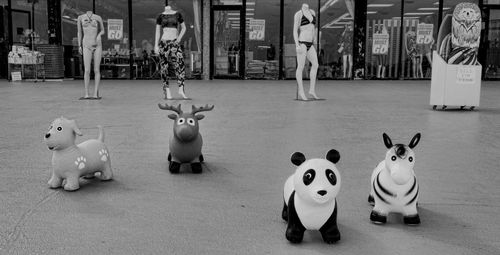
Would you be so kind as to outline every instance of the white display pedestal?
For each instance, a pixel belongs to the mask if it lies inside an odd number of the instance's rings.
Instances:
[[[458,106],[462,109],[469,106],[471,110],[479,106],[481,85],[481,75],[482,65],[455,65],[447,64],[435,50],[433,53],[433,61],[430,100],[430,105],[433,105],[433,109],[436,109],[438,105],[441,105],[443,110],[450,106]]]

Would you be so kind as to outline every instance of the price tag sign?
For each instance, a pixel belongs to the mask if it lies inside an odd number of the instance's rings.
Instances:
[[[419,23],[417,26],[417,34],[416,43],[419,44],[428,44],[432,43],[433,39],[433,29],[434,25],[433,24]]]
[[[21,72],[17,71],[15,72],[11,72],[11,77],[12,81],[22,81],[22,77]]]
[[[123,37],[123,19],[108,19],[107,23],[108,31],[107,36],[108,34],[108,40],[121,40]]]
[[[473,67],[463,66],[459,66],[457,70],[457,84],[474,84],[475,82],[476,77],[475,76],[475,71]]]
[[[373,34],[373,41],[372,54],[377,55],[387,55],[388,53],[389,39],[389,34],[381,33],[377,33]]]
[[[265,19],[251,19],[249,23],[249,40],[263,41],[265,37]]]

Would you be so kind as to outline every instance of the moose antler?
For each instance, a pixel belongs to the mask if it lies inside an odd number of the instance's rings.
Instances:
[[[210,106],[207,103],[205,106],[197,107],[194,105],[192,105],[192,109],[191,114],[195,115],[193,114],[204,111],[212,111],[210,110],[214,109],[214,105]]]
[[[159,103],[158,105],[160,109],[165,110],[170,110],[175,112],[180,115],[181,114],[183,113],[181,109],[181,105],[180,103],[177,107],[171,106],[170,106],[167,104],[164,105],[164,106]]]

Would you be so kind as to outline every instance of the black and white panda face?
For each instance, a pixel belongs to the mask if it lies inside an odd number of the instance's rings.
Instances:
[[[297,195],[299,196],[304,200],[312,203],[323,204],[334,200],[338,193],[341,185],[341,180],[339,172],[334,163],[330,160],[316,158],[305,161],[298,166],[294,175],[294,189]],[[339,158],[338,152],[335,151],[338,156],[332,161],[337,162]]]

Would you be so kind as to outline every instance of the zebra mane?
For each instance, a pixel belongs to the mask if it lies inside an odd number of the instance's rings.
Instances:
[[[403,144],[395,144],[394,146],[394,150],[397,156],[402,159],[406,158],[406,156],[408,152],[405,145]]]

